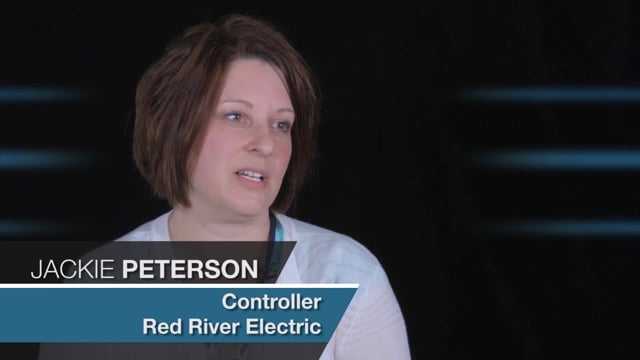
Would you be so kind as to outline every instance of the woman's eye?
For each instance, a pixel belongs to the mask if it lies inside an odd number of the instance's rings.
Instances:
[[[240,112],[228,112],[224,113],[224,118],[230,125],[238,127],[246,127],[250,126],[251,122],[251,118],[245,115],[244,113]]]
[[[239,121],[242,119],[242,115],[240,113],[236,112],[225,113],[225,118],[232,121]]]
[[[290,131],[291,129],[292,124],[290,122],[284,121],[277,121],[274,126],[278,130],[286,133]]]

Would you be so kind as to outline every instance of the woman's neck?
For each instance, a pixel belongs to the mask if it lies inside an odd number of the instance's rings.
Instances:
[[[179,241],[268,241],[270,226],[269,214],[267,210],[262,214],[252,217],[215,216],[215,214],[204,214],[191,208],[180,207],[176,207],[171,213],[169,220],[169,231],[171,240]]]

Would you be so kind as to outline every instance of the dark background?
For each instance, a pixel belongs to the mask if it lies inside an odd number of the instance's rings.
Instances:
[[[632,150],[639,147],[638,100],[536,101],[525,102],[479,101],[464,95],[473,89],[499,87],[585,88],[623,87],[632,89],[639,84],[637,3],[631,0],[590,2],[525,0],[516,2],[442,1],[347,4],[299,3],[287,5],[264,1],[134,2],[127,6],[95,1],[66,6],[49,2],[3,2],[0,6],[0,164],[9,159],[11,150],[69,151],[86,161],[1,169],[0,235],[6,239],[31,238],[111,240],[168,210],[163,202],[153,199],[133,166],[130,147],[135,83],[172,35],[189,25],[234,11],[261,16],[280,26],[316,72],[323,95],[324,116],[320,136],[320,157],[313,174],[290,215],[352,236],[367,246],[385,266],[405,315],[414,359],[462,359],[637,358],[640,352],[636,344],[640,317],[637,284],[638,232],[613,229],[540,233],[541,226],[503,228],[518,221],[561,221],[575,218],[586,223],[619,219],[634,221],[639,215],[636,186],[639,175],[634,166],[621,169],[543,170],[510,166],[496,168],[469,161],[489,150]],[[70,89],[77,92],[68,98],[11,97],[10,87]]]

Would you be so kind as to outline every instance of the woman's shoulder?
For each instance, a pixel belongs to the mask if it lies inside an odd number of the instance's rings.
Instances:
[[[168,232],[168,219],[171,211],[164,213],[156,218],[140,225],[117,239],[115,241],[169,241]]]
[[[376,256],[362,243],[348,235],[281,214],[276,214],[283,227],[286,241],[296,241],[294,251],[301,273],[320,275],[318,279],[311,279],[318,282],[338,282],[342,283],[353,282],[361,282],[366,278],[370,277],[380,270],[380,264]]]

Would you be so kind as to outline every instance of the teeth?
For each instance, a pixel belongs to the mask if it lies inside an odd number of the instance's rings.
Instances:
[[[256,172],[245,170],[243,170],[238,172],[238,174],[249,180],[258,182],[263,180],[264,178],[265,177],[261,174]]]

